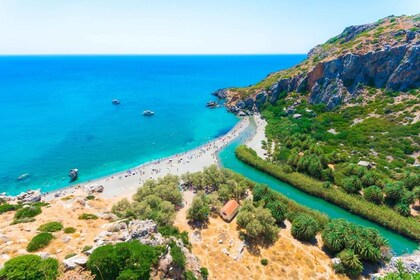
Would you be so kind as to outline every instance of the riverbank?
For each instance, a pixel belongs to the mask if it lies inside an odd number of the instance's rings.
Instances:
[[[322,183],[319,181],[306,175],[295,172],[289,173],[285,172],[282,167],[262,159],[251,152],[249,148],[241,145],[235,152],[237,158],[243,162],[261,171],[293,186],[313,196],[321,198],[351,212],[385,227],[405,236],[417,241],[420,240],[420,226],[414,218],[407,217],[403,217],[391,209],[384,206],[380,206],[361,200],[354,196],[345,193],[333,188],[327,189],[322,187]]]
[[[266,159],[267,155],[267,151],[263,149],[262,142],[267,140],[265,133],[265,130],[267,123],[259,114],[255,114],[253,117],[254,122],[256,127],[254,133],[244,144],[254,150],[260,158]]]
[[[238,122],[229,132],[222,136],[213,140],[206,144],[191,150],[165,158],[160,159],[147,163],[141,165],[122,172],[94,180],[85,182],[52,192],[47,193],[43,196],[45,201],[50,201],[58,196],[62,196],[71,194],[75,192],[79,189],[88,188],[91,186],[103,186],[103,192],[99,195],[103,198],[118,199],[125,197],[130,197],[136,192],[137,188],[147,180],[162,177],[168,174],[179,175],[189,172],[201,171],[205,167],[218,163],[216,154],[249,127],[250,121],[249,117],[245,117]]]

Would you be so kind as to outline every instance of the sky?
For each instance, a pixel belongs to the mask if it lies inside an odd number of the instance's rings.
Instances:
[[[420,12],[420,0],[295,0],[291,1],[279,0],[212,0],[208,1],[190,0],[0,0],[0,54],[235,54],[255,54],[306,53],[314,46],[321,43],[338,34],[347,26],[368,23],[390,15],[412,15]]]

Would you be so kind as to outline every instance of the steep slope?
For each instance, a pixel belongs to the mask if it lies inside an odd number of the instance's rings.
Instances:
[[[312,104],[324,103],[331,109],[361,94],[366,86],[385,89],[389,91],[406,91],[420,87],[420,14],[412,16],[388,17],[371,24],[347,27],[341,34],[312,49],[305,60],[297,66],[268,75],[264,80],[250,87],[225,89],[217,91],[213,94],[221,98],[226,98],[228,107],[233,112],[237,113],[241,111],[247,113],[260,107],[268,101],[273,104],[280,98],[291,92],[296,92],[303,96]]]

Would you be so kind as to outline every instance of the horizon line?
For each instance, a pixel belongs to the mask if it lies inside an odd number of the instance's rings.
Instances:
[[[260,56],[267,55],[267,56],[274,55],[307,55],[307,53],[219,53],[190,53],[192,54],[184,53],[186,54],[180,53],[172,53],[174,54],[168,53],[131,53],[127,54],[119,53],[79,53],[72,54],[58,53],[44,54],[36,53],[32,54],[28,53],[29,54],[0,54],[0,56],[41,56],[245,56],[262,55]]]

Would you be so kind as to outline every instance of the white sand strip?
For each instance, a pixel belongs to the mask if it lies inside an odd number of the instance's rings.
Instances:
[[[155,179],[169,174],[180,175],[189,172],[201,171],[205,167],[218,163],[216,153],[227,145],[237,137],[249,126],[250,122],[249,118],[245,117],[232,128],[228,133],[201,146],[192,150],[179,154],[140,165],[129,170],[94,180],[82,183],[77,186],[72,186],[46,194],[45,199],[47,201],[54,199],[54,194],[60,192],[66,192],[66,195],[72,193],[81,186],[103,185],[104,190],[100,197],[107,198],[114,198],[131,197],[135,192],[139,186],[149,179]]]
[[[266,160],[266,150],[263,149],[261,144],[263,140],[267,141],[267,139],[265,133],[265,128],[267,124],[266,120],[262,119],[260,115],[254,115],[253,117],[256,125],[256,129],[254,135],[244,144],[249,147],[256,151],[257,155],[262,158]]]

